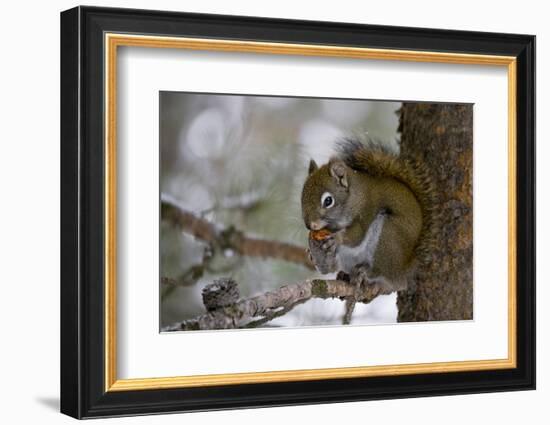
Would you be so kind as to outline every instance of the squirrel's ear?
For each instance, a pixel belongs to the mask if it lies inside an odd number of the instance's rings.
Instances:
[[[347,172],[347,168],[346,164],[342,161],[338,159],[334,159],[329,162],[329,171],[331,176],[336,179],[338,183],[342,186],[346,188],[348,187]]]
[[[313,159],[311,159],[309,165],[308,175],[309,174],[310,174],[317,170],[318,169],[318,165],[316,163]]]

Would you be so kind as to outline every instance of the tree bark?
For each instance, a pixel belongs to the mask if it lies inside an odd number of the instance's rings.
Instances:
[[[472,180],[473,170],[473,105],[413,103],[404,103],[400,111],[401,155],[410,155],[424,160],[430,165],[441,206],[441,230],[436,238],[433,259],[430,265],[420,268],[415,278],[410,280],[408,289],[398,293],[398,322],[438,320],[465,320],[473,318],[473,208]]]

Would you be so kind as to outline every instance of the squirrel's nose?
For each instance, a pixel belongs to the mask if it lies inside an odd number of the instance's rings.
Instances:
[[[320,220],[317,220],[312,222],[311,221],[310,226],[311,230],[317,231],[322,229],[326,224],[324,221]]]

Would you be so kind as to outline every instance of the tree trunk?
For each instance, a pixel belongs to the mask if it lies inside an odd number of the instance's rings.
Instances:
[[[417,276],[409,282],[409,290],[398,293],[398,322],[438,320],[464,320],[473,318],[473,239],[472,180],[473,168],[473,105],[414,103],[404,103],[400,111],[401,155],[412,155],[426,161],[433,173],[434,182],[440,198],[442,223],[434,251],[433,260],[430,265],[419,270]]]

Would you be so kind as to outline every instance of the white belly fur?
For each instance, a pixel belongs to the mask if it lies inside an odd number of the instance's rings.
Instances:
[[[339,247],[337,256],[340,270],[349,273],[356,264],[365,264],[372,265],[383,227],[386,217],[386,213],[379,213],[371,223],[364,238],[359,245],[352,247],[343,245]]]

